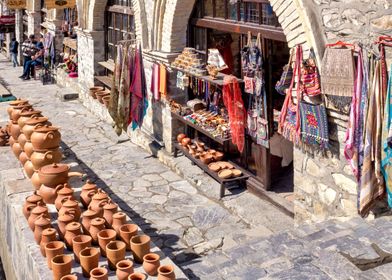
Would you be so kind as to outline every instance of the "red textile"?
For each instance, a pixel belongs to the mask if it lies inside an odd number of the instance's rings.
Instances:
[[[135,52],[134,65],[133,75],[132,79],[132,83],[130,88],[131,96],[131,102],[130,117],[128,123],[129,124],[133,121],[139,124],[141,122],[140,115],[140,109],[141,103],[143,99],[143,86],[142,77],[141,60],[140,49],[136,48]]]
[[[232,141],[237,147],[240,152],[242,152],[244,148],[245,138],[246,110],[242,98],[241,90],[237,81],[236,77],[232,76],[228,76],[224,78],[223,95],[223,100],[229,114],[230,127],[231,131]]]

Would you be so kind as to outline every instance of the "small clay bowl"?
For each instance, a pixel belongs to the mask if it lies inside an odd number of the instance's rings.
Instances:
[[[211,171],[218,172],[221,170],[221,166],[219,164],[215,163],[210,163],[208,166]]]
[[[220,177],[218,178],[224,179],[228,179],[232,177],[233,176],[233,172],[232,171],[228,169],[226,169],[219,171],[218,175]]]
[[[232,169],[231,172],[232,170],[233,177],[240,177],[242,175],[242,171],[241,171],[237,169]]]

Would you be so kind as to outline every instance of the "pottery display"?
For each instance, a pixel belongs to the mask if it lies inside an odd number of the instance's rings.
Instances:
[[[68,183],[69,178],[72,177],[78,176],[79,177],[83,176],[83,174],[78,172],[69,172],[70,167],[68,165],[64,164],[60,164],[52,163],[54,164],[44,166],[39,169],[38,172],[39,177],[41,184],[43,184],[50,187],[53,186],[57,186],[63,184]]]
[[[34,222],[35,224],[36,219],[38,219],[40,215],[45,214],[45,217],[49,217],[49,214],[47,206],[42,202],[38,202],[36,206],[32,209],[31,213],[28,219],[28,223],[31,230],[34,231],[35,226]]]
[[[126,243],[126,247],[127,251],[131,251],[130,240],[133,236],[136,236],[138,232],[138,226],[135,224],[123,224],[119,229],[119,235],[122,241]]]
[[[90,224],[89,231],[90,234],[94,243],[97,244],[98,240],[98,233],[102,230],[106,229],[105,222],[106,221],[102,218],[97,217],[97,218],[92,219]]]
[[[29,159],[26,154],[25,152],[21,152],[19,156],[19,160],[23,166],[24,166],[24,165]]]
[[[32,110],[32,105],[25,103],[26,104],[21,104],[13,107],[11,114],[11,118],[12,122],[16,123],[17,125],[18,119],[19,119],[21,115],[20,114],[25,111]]]
[[[62,185],[60,185],[54,188],[46,186],[47,185],[40,185],[39,187],[38,194],[42,196],[45,203],[50,204],[54,204],[57,196],[57,191],[62,188]],[[33,185],[35,185],[34,183]],[[34,174],[33,175],[34,177]]]
[[[176,278],[175,279],[174,267],[170,265],[163,265],[158,268],[158,275],[157,279],[160,280],[175,280]]]
[[[20,145],[21,149],[24,150],[24,147],[27,141],[27,140],[24,134],[22,133],[21,133],[18,138],[17,141]]]
[[[78,203],[72,196],[68,196],[68,197],[63,198],[61,207],[59,210],[59,215],[62,215],[68,211],[68,212],[73,211],[72,213],[73,213],[75,221],[79,221],[81,214],[81,210]]]
[[[130,241],[131,245],[131,248],[134,259],[135,262],[139,263],[143,263],[143,258],[146,254],[150,253],[150,244],[151,238],[147,235],[137,235],[132,237]]]
[[[107,226],[112,225],[113,221],[113,216],[118,210],[118,205],[115,203],[110,199],[109,199],[107,203],[103,206],[103,218],[105,219],[106,223]]]
[[[177,135],[177,139],[178,143],[180,143],[181,144],[183,139],[186,138],[186,135],[182,133]]]
[[[116,270],[116,266],[118,262],[125,259],[126,249],[126,245],[124,242],[120,241],[110,241],[106,246],[106,254],[108,262],[109,268],[112,270]]]
[[[126,224],[126,219],[127,217],[125,213],[121,212],[116,212],[118,213],[113,214],[112,219],[112,227],[119,235],[119,230],[122,225]]]
[[[17,159],[19,159],[19,157],[22,152],[22,151],[21,147],[19,143],[15,142],[12,146],[13,147],[11,147],[14,154]]]
[[[79,253],[84,249],[92,246],[92,239],[90,236],[86,235],[77,235],[79,236],[75,236],[72,240],[74,256],[75,261],[79,263]]]
[[[63,238],[65,234],[66,230],[66,226],[70,223],[75,221],[73,213],[73,211],[68,211],[62,215],[58,216],[57,223],[58,221],[59,233],[62,238]]]
[[[98,242],[100,250],[101,255],[104,257],[106,257],[106,245],[110,243],[112,241],[116,240],[116,232],[112,229],[107,229],[100,231],[98,234]]]
[[[24,126],[26,121],[33,117],[42,117],[41,113],[42,113],[41,111],[37,110],[29,109],[31,110],[25,110],[20,113],[20,116],[17,122],[21,130],[22,128],[23,130],[23,126]]]
[[[11,118],[12,112],[14,107],[19,106],[24,104],[28,104],[28,100],[22,99],[19,99],[15,100],[9,102],[9,107],[7,108],[7,112],[9,116],[10,120]]]
[[[53,274],[53,279],[56,280],[60,280],[62,277],[71,273],[72,265],[72,257],[71,255],[67,255],[61,254],[63,255],[58,255],[53,258],[52,258],[51,262]]]
[[[52,258],[58,255],[60,255],[64,253],[64,243],[60,241],[50,241],[52,242],[48,242],[45,246],[45,252],[49,269],[52,269],[52,265],[51,262]]]
[[[151,276],[153,276],[157,275],[159,266],[160,268],[160,257],[158,254],[154,253],[148,253],[150,254],[146,254],[143,258],[143,268],[146,273]]]
[[[43,202],[42,196],[38,195],[37,191],[33,191],[35,192],[31,195],[27,197],[26,196],[25,202],[23,206],[23,214],[27,220],[30,214],[30,213],[27,208],[30,206],[34,206],[35,207],[38,203],[39,202]]]
[[[99,91],[95,93],[98,101],[102,104],[104,103],[103,101],[103,97],[108,96],[110,96],[110,91],[106,90],[102,90],[104,91]]]
[[[83,274],[83,276],[88,277],[90,276],[90,272],[94,269],[98,267],[99,259],[99,250],[96,248],[91,247],[87,247],[80,251],[79,254],[80,264],[82,268]]]
[[[101,189],[97,189],[99,190],[92,196],[92,199],[89,205],[90,208],[91,206],[91,209],[99,213],[102,218],[103,216],[103,206],[108,202],[109,198],[108,194]]]
[[[96,267],[98,268],[94,268],[90,273],[90,280],[107,280],[108,278],[108,272],[106,268],[100,267]]]
[[[77,276],[72,274],[69,274],[64,276],[59,280],[78,280],[78,277]]]
[[[90,206],[87,210],[82,213],[82,224],[83,230],[88,233],[91,225],[91,221],[95,218],[99,217],[99,213],[91,209],[91,207]]]
[[[96,93],[96,92],[101,91],[105,90],[104,89],[103,87],[99,86],[95,86],[90,88],[89,89],[89,95],[93,97],[95,99],[97,98]]]
[[[65,185],[60,185],[56,187],[57,191],[57,197],[54,203],[57,210],[60,210],[63,204],[63,200],[67,197],[71,197],[74,198],[73,196],[74,192],[73,188],[68,184],[63,184]]]
[[[89,180],[87,180],[86,184],[82,186],[82,190],[80,196],[80,200],[84,207],[87,208],[89,205],[92,199],[92,197],[98,190],[97,185],[93,183]]]
[[[128,279],[131,280],[145,280],[146,278],[146,277],[143,273],[135,272],[131,274]]]
[[[73,244],[72,242],[73,238],[77,236],[82,234],[81,228],[81,224],[77,222],[72,222],[68,224],[67,224],[65,228],[64,240],[68,248],[68,249],[72,250],[73,248]]]
[[[34,237],[37,244],[40,244],[43,230],[50,228],[51,228],[51,220],[44,215],[46,214],[42,214],[35,220],[34,225]]]
[[[118,280],[128,280],[129,275],[133,273],[134,272],[133,263],[131,260],[126,259],[119,261],[116,265],[116,275]]]
[[[58,148],[54,149],[51,149],[39,151],[40,150],[34,150],[34,151],[30,157],[30,159],[33,165],[35,170],[37,170],[46,165],[48,165],[54,163],[60,163],[62,159],[62,154]]]
[[[34,129],[32,134],[30,140],[35,150],[55,149],[59,147],[61,140],[61,135],[59,131],[57,130],[60,128],[54,126],[44,125],[45,126],[40,126]]]
[[[28,141],[30,141],[32,133],[33,133],[34,129],[40,127],[44,125],[50,125],[50,122],[48,122],[48,118],[46,117],[33,117],[27,120],[26,120],[22,129],[22,131]]]
[[[191,139],[187,137],[185,139],[184,137],[181,141],[181,145],[185,147],[191,143]]]
[[[56,241],[56,230],[53,228],[47,228],[42,231],[40,246],[40,250],[42,255],[45,257],[46,257],[45,248],[46,244],[53,241]]]

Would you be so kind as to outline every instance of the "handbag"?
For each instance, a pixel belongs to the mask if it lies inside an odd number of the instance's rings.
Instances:
[[[303,95],[305,95],[311,97],[317,96],[321,94],[321,88],[319,79],[319,75],[317,67],[315,63],[315,59],[313,51],[310,51],[310,55],[309,58],[302,63],[301,74],[301,78]]]
[[[254,87],[255,89],[254,82],[254,78],[245,76],[244,79],[244,91],[249,94],[253,95],[254,93]]]
[[[292,63],[293,53],[295,52],[291,52],[288,64],[283,67],[283,72],[281,77],[279,81],[276,83],[275,88],[276,90],[279,94],[284,95],[286,94],[286,90],[290,87],[291,81],[293,78],[293,72]]]

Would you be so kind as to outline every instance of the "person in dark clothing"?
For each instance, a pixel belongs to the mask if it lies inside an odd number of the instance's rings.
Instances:
[[[38,51],[32,58],[31,60],[27,61],[24,67],[24,71],[23,75],[25,77],[22,79],[26,80],[30,80],[30,74],[36,65],[37,66],[42,65],[43,61],[44,51],[44,45],[40,41],[37,45]]]
[[[16,41],[16,38],[12,38],[11,42],[9,47],[12,60],[13,64],[13,67],[19,66],[18,65],[17,57],[18,53],[19,47],[19,43],[20,42]]]
[[[27,62],[31,61],[32,60],[32,56],[34,56],[37,50],[36,43],[34,35],[30,35],[28,39],[23,42],[22,47],[22,52],[24,60],[23,64],[23,68],[25,69]],[[18,78],[20,78],[24,79],[26,77],[24,73],[23,75]]]

